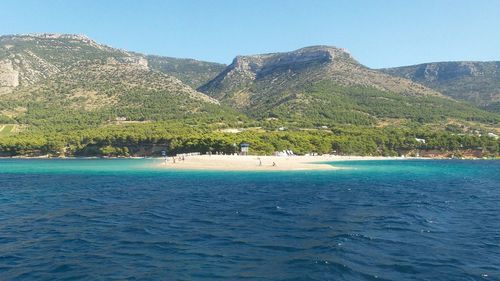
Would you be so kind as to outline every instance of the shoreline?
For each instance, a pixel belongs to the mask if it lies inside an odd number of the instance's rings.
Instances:
[[[181,154],[174,157],[169,156],[167,162],[164,157],[57,157],[51,157],[47,155],[35,157],[20,156],[14,157],[0,157],[0,159],[27,160],[89,160],[116,160],[120,159],[139,160],[150,160],[154,162],[148,164],[149,168],[157,169],[194,171],[198,170],[213,171],[271,171],[317,171],[340,170],[346,168],[335,165],[329,162],[358,161],[363,161],[418,160],[500,160],[497,158],[469,158],[463,159],[435,157],[415,157],[393,156],[350,156],[328,155],[304,156],[271,156],[249,155],[245,156],[237,155],[197,155]],[[174,164],[173,158],[177,159]]]
[[[386,160],[398,160],[423,159],[421,158],[393,157],[373,156],[335,156],[331,155],[313,156],[264,156],[250,155],[246,156],[234,155],[193,155],[191,156],[185,156],[183,161],[182,156],[172,157],[168,157],[168,162],[161,158],[162,162],[157,165],[160,168],[178,170],[208,170],[231,171],[296,171],[319,170],[335,170],[344,169],[324,162],[357,161]]]

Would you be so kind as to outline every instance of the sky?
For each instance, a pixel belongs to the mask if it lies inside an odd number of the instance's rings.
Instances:
[[[97,41],[117,48],[149,54],[191,58],[229,64],[235,56],[274,52],[289,51],[312,45],[330,45],[348,49],[357,60],[372,68],[391,67],[437,61],[468,60],[500,60],[500,0],[303,0],[162,0],[0,0],[0,34],[49,33],[84,34]]]

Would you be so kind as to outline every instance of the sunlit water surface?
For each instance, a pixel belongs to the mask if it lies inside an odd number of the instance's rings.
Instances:
[[[349,169],[309,172],[239,172],[171,171],[157,167],[157,160],[19,160],[1,159],[0,164],[0,280],[484,280],[500,280],[500,161],[374,161],[333,163]]]

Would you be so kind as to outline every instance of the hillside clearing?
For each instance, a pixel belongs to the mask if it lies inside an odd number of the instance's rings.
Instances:
[[[13,124],[6,124],[4,125],[0,125],[0,137],[2,136],[6,136],[12,134],[15,128],[15,125]]]

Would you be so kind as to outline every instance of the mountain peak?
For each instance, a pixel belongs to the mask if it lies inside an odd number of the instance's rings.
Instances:
[[[318,45],[316,46],[311,46],[302,48],[292,51],[286,52],[272,53],[253,55],[237,56],[233,61],[232,65],[236,68],[241,67],[255,69],[266,65],[286,65],[299,63],[320,62],[331,62],[338,58],[341,59],[345,59],[354,60],[350,54],[346,49],[322,45]]]
[[[309,46],[298,49],[294,51],[289,52],[292,53],[298,53],[319,52],[329,52],[329,53],[338,55],[342,54],[346,54],[350,56],[350,52],[345,48],[339,48],[334,46],[324,45],[312,45],[314,46]]]
[[[81,34],[70,34],[52,33],[29,33],[31,34],[26,34],[26,36],[39,38],[52,39],[66,39],[85,40],[91,40],[88,36]]]
[[[350,54],[346,49],[330,46],[318,45],[316,46],[311,46],[287,52],[272,53],[253,55],[236,56],[232,63],[228,67],[225,72],[234,75],[241,76],[244,80],[249,79],[253,79],[264,76],[270,73],[278,71],[299,71],[313,66],[326,65],[337,62],[345,62],[355,64],[359,64]]]
[[[253,108],[262,101],[270,99],[275,101],[284,100],[286,95],[295,94],[300,95],[307,91],[307,85],[316,85],[326,82],[339,87],[355,87],[376,89],[380,91],[394,93],[400,95],[416,95],[420,96],[427,95],[440,96],[438,93],[405,79],[392,77],[368,68],[356,61],[346,49],[322,45],[307,47],[288,52],[245,56],[239,56],[234,59],[233,63],[216,77],[198,89],[215,98],[245,109]]]
[[[112,64],[121,63],[128,65],[133,65],[142,69],[147,68],[147,62],[143,57],[104,45],[98,43],[84,35],[70,34],[38,33],[31,34],[6,35],[0,37],[0,78],[1,92],[9,92],[19,85],[24,86],[35,84],[49,77],[54,74],[59,73],[77,64],[84,62],[94,62],[99,61],[102,63]]]
[[[381,69],[381,71],[394,76],[405,78],[434,89],[442,93],[455,99],[467,101],[492,111],[499,111],[500,99],[500,61],[491,61],[487,62],[475,61],[451,61],[447,62],[434,62],[415,65]]]
[[[74,34],[52,33],[28,33],[26,34],[18,34],[6,35],[0,36],[0,38],[7,38],[14,39],[12,38],[23,39],[65,39],[76,40],[86,42],[96,42],[87,36],[82,34]]]

